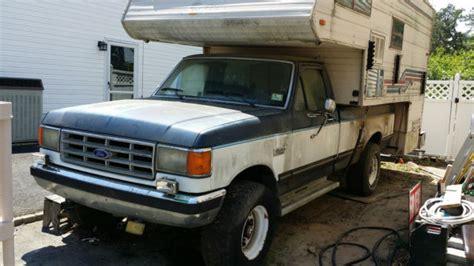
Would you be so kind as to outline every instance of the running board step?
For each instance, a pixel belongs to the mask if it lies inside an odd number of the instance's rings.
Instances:
[[[453,263],[457,265],[468,265],[467,262],[466,256],[464,250],[455,249],[455,248],[448,247],[447,250],[447,260],[448,264],[449,262]]]
[[[473,265],[468,262],[466,256],[464,242],[462,238],[458,236],[453,236],[448,239],[447,250],[447,260],[448,264],[446,265]]]
[[[284,194],[280,198],[282,206],[282,215],[285,215],[298,208],[323,195],[339,187],[340,186],[339,182],[331,181],[324,178],[316,180],[301,188],[299,188]]]
[[[462,238],[454,236],[453,236],[448,239],[448,247],[461,250],[464,250],[464,242]]]

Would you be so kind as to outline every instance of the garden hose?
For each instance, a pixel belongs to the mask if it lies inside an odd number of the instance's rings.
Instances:
[[[341,246],[354,246],[359,248],[365,251],[365,254],[361,257],[349,262],[345,263],[345,265],[350,265],[362,262],[372,257],[373,262],[376,266],[381,265],[380,260],[376,255],[378,249],[383,242],[389,237],[393,235],[396,236],[398,242],[403,243],[402,239],[399,232],[403,230],[396,230],[391,228],[385,227],[370,226],[366,227],[357,227],[350,230],[341,235],[334,244],[332,244],[322,249],[319,254],[319,265],[323,266],[323,259],[324,253],[328,250],[332,248],[331,258],[331,262],[333,266],[338,265],[336,261],[337,249]],[[353,232],[361,230],[376,230],[387,231],[389,232],[382,237],[376,242],[371,250],[367,247],[361,244],[349,242],[343,242],[342,240]],[[405,248],[408,245],[398,244],[389,254],[388,261],[390,266],[398,250]]]
[[[427,200],[420,210],[419,215],[422,220],[423,221],[430,224],[443,225],[457,225],[466,223],[474,221],[474,205],[471,201],[463,200],[461,201],[462,209],[462,213],[459,215],[448,215],[442,210],[441,205],[443,201],[443,197],[439,197],[433,198]]]

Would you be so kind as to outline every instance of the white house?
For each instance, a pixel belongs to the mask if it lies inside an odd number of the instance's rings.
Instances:
[[[117,99],[147,97],[165,77],[183,56],[202,52],[201,48],[188,46],[157,43],[146,43],[130,38],[121,26],[121,17],[128,3],[128,0],[103,0],[99,1],[77,0],[17,0],[13,1],[0,1],[0,77],[29,78],[41,79],[44,85],[43,104],[43,113],[58,108]]]

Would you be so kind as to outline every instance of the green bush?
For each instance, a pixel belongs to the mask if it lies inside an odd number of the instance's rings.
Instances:
[[[442,48],[437,48],[431,55],[429,60],[428,67],[428,80],[448,80],[453,79],[456,73],[460,73],[461,79],[466,80],[474,80],[474,49],[463,50],[452,53],[448,53]]]

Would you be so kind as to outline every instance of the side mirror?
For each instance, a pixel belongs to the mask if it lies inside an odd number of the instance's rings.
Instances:
[[[330,98],[326,99],[324,107],[326,112],[329,113],[334,113],[336,109],[336,102],[332,99],[328,99]]]

